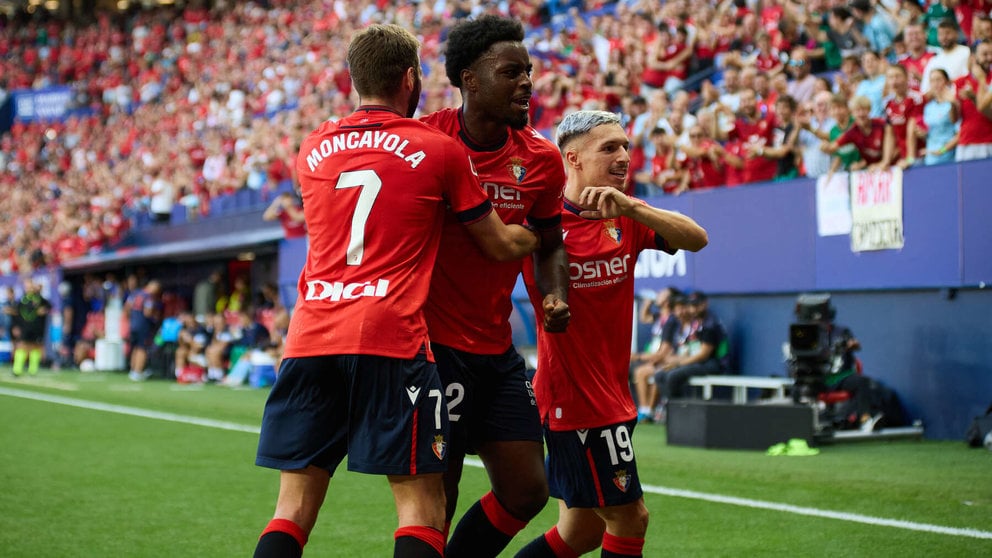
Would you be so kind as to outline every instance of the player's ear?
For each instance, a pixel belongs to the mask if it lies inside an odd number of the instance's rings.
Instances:
[[[568,167],[576,169],[580,169],[581,165],[578,159],[578,151],[571,149],[565,151],[564,156],[565,163]]]
[[[415,88],[416,80],[416,75],[417,69],[413,67],[409,67],[406,72],[404,76],[404,83],[405,87],[411,91]]]
[[[461,71],[461,79],[463,88],[471,92],[478,92],[478,83],[476,75],[471,69],[466,68]]]

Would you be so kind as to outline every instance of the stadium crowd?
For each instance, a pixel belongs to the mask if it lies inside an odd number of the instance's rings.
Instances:
[[[676,194],[687,190],[827,174],[836,170],[939,163],[992,156],[992,93],[988,88],[992,59],[992,0],[619,0],[503,1],[461,0],[409,3],[372,0],[337,2],[270,0],[266,2],[191,2],[180,8],[137,9],[123,14],[99,13],[87,24],[40,18],[4,22],[0,34],[0,105],[13,91],[71,85],[76,112],[63,122],[16,122],[0,139],[0,181],[7,194],[0,217],[0,274],[23,272],[103,249],[120,241],[135,223],[167,221],[178,203],[191,215],[210,216],[211,199],[248,187],[271,199],[277,184],[291,181],[296,149],[303,137],[325,119],[347,115],[355,106],[344,55],[352,33],[371,22],[396,22],[413,30],[423,44],[423,113],[458,104],[457,93],[444,76],[442,49],[447,28],[456,20],[491,11],[523,20],[534,65],[533,126],[550,137],[563,114],[582,108],[621,112],[631,140],[632,181],[639,195]]]

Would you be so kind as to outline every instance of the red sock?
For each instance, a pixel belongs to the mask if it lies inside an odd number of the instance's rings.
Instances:
[[[545,539],[557,558],[578,558],[580,555],[570,548],[560,535],[556,525],[544,534]]]
[[[436,550],[439,556],[444,556],[444,552],[446,541],[443,533],[437,529],[426,526],[405,526],[397,529],[394,534],[394,539],[405,537],[412,537],[424,542]]]
[[[302,528],[294,522],[288,519],[276,518],[271,520],[263,531],[260,537],[270,532],[282,532],[290,535],[298,542],[301,549],[304,547],[309,537]]]
[[[613,554],[610,555],[621,556],[639,557],[642,556],[645,539],[641,538],[620,537],[607,532],[603,534],[602,550]]]
[[[527,522],[519,520],[510,514],[499,502],[491,490],[483,496],[480,500],[481,505],[485,514],[493,526],[501,532],[511,537],[513,536],[526,526]]]

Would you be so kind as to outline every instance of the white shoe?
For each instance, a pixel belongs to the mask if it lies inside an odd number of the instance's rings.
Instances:
[[[873,432],[878,422],[883,418],[884,414],[882,413],[877,413],[866,420],[862,422],[860,429],[863,432]]]

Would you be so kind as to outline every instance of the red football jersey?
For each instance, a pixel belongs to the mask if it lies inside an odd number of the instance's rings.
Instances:
[[[917,58],[912,58],[908,53],[900,58],[898,62],[907,69],[909,87],[914,90],[919,91],[922,81],[923,73],[929,60],[934,56],[934,52],[926,51]]]
[[[734,128],[729,131],[728,140],[740,139],[747,146],[769,148],[774,145],[774,127],[772,118],[760,117],[753,120],[742,117],[736,119]],[[777,170],[777,160],[758,156],[745,158],[742,174],[743,182],[748,183],[773,180]]]
[[[969,74],[957,79],[954,83],[957,90],[957,97],[960,104],[960,128],[958,145],[992,144],[992,120],[984,116],[977,108],[974,99],[963,94],[966,89],[970,89],[972,95],[976,95],[979,88],[988,87],[992,80],[992,75],[985,84],[980,84],[973,75]]]
[[[310,242],[306,263],[299,281],[299,295],[286,340],[285,357],[343,354],[366,354],[410,359],[426,346],[429,352],[427,327],[423,313],[447,204],[464,224],[484,218],[492,209],[460,145],[417,120],[404,118],[388,108],[366,106],[337,122],[325,122],[304,140],[296,162]]]
[[[637,416],[629,386],[630,349],[634,298],[634,270],[638,254],[645,249],[668,249],[664,240],[649,228],[628,218],[592,220],[578,216],[580,210],[566,201],[562,217],[564,241],[569,258],[569,287],[568,298],[571,320],[565,333],[548,333],[538,327],[538,364],[533,386],[542,421],[552,430],[563,431],[597,427],[629,420]],[[532,262],[524,264],[524,279],[539,323],[543,321],[542,297],[535,284]]]
[[[841,146],[849,144],[853,144],[858,150],[862,158],[869,165],[881,161],[883,154],[884,134],[886,125],[884,120],[880,119],[871,119],[870,124],[870,129],[867,134],[855,123],[837,139],[837,145]]]
[[[722,163],[718,164],[713,162],[708,155],[704,154],[698,157],[687,157],[685,163],[686,168],[690,175],[690,189],[702,189],[715,187],[724,185],[726,181],[725,165]],[[716,143],[712,140],[708,139],[703,139],[701,147],[707,150]]]
[[[908,123],[912,120],[922,118],[925,101],[920,93],[910,89],[904,98],[899,100],[893,95],[886,98],[884,111],[888,124],[892,126],[893,133],[900,158],[906,158]],[[925,146],[921,146],[921,152],[925,151]],[[922,156],[919,152],[916,156]]]
[[[445,217],[443,234],[425,311],[432,341],[460,350],[476,354],[503,354],[513,342],[509,320],[512,310],[511,293],[521,268],[521,261],[497,262],[486,257],[462,229],[452,215]],[[450,136],[458,139],[471,159],[485,192],[505,224],[522,224],[526,218],[536,228],[555,227],[560,223],[562,190],[565,182],[564,167],[559,150],[530,126],[522,130],[511,130],[506,143],[496,146],[475,145],[464,132],[461,111],[457,109],[443,109],[420,119]]]
[[[725,182],[726,186],[738,186],[745,183],[744,176],[744,169],[735,167],[727,162],[725,165]],[[744,143],[738,139],[732,139],[727,141],[724,147],[729,154],[739,157],[743,159],[747,157],[746,148]]]

